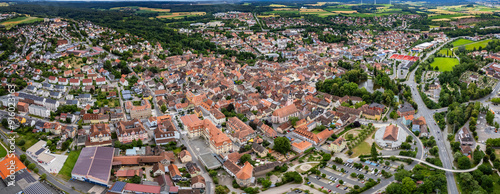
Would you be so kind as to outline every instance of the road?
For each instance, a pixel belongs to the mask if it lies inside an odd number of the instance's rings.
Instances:
[[[428,129],[430,134],[436,138],[436,143],[439,150],[439,154],[444,168],[449,169],[453,169],[453,160],[451,148],[448,150],[444,139],[441,134],[437,132],[440,130],[436,122],[433,117],[435,111],[427,108],[420,95],[418,91],[417,84],[415,81],[415,73],[417,68],[410,73],[408,80],[404,83],[409,85],[412,91],[412,96],[414,101],[418,106],[418,112],[416,118],[423,115],[427,123]],[[448,193],[453,194],[459,193],[458,191],[453,172],[448,171],[446,172]],[[426,56],[422,61],[426,61],[428,57],[441,49],[446,44],[453,41],[458,38],[453,38],[431,51]]]

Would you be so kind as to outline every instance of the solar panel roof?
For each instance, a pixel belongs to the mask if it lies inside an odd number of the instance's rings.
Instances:
[[[126,182],[117,181],[109,191],[112,192],[117,192],[121,193],[126,184]]]

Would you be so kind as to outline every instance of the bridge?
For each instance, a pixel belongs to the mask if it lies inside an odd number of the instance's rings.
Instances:
[[[433,168],[449,172],[458,173],[472,172],[473,171],[477,169],[483,162],[483,160],[476,166],[472,168],[468,169],[458,170],[453,169],[449,169],[437,166],[426,161],[411,157],[403,156],[398,156],[394,155],[394,157],[401,159],[410,159],[418,162],[423,163]],[[382,158],[389,158],[393,156],[391,156],[379,156]]]

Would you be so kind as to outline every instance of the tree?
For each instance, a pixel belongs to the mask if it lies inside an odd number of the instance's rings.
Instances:
[[[354,178],[357,176],[356,173],[353,172],[353,174],[352,172],[350,176]]]
[[[27,156],[25,154],[21,154],[23,155],[20,155],[20,161],[23,162],[26,160]]]
[[[401,182],[404,178],[412,176],[411,175],[411,173],[403,169],[398,170],[394,175],[395,179],[396,180]]]
[[[339,180],[339,183],[342,184],[345,182],[343,180]]]
[[[372,143],[371,151],[372,161],[377,161],[377,157],[378,153],[377,152],[375,143]]]
[[[240,164],[246,164],[244,163],[248,161],[249,162],[253,161],[251,159],[251,155],[247,154],[245,154],[241,156],[240,160]]]
[[[390,165],[390,162],[389,161],[385,161],[385,165],[388,166]]]
[[[458,161],[458,168],[461,169],[467,169],[471,168],[471,162],[467,156],[463,156],[459,158]]]
[[[290,152],[291,147],[290,140],[286,137],[278,137],[274,139],[274,145],[273,149],[283,154],[286,154],[289,150]]]
[[[167,110],[167,109],[166,105],[162,105],[161,108],[161,110],[164,114]]]
[[[490,111],[487,111],[486,116],[486,120],[489,125],[493,125],[494,114]]]
[[[267,180],[263,180],[262,182],[262,186],[265,188],[269,188],[272,184],[272,182],[271,181],[266,179]]]
[[[416,188],[416,183],[409,177],[405,177],[402,181],[402,189],[403,193],[412,193]]]
[[[289,121],[291,122],[292,126],[295,126],[297,121],[299,121],[299,118],[297,117],[289,117]]]
[[[45,173],[41,175],[40,176],[41,181],[42,180],[46,180],[47,175]]]
[[[28,165],[28,169],[33,170],[36,166],[36,164],[34,163],[32,163]]]
[[[40,172],[39,171],[39,170],[40,169],[36,168],[32,170],[36,173]]]
[[[215,192],[217,194],[226,194],[230,192],[228,191],[230,191],[228,187],[224,185],[218,185],[217,187],[216,185]]]

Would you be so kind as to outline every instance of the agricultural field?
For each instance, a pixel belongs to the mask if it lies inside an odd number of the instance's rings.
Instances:
[[[439,52],[440,54],[445,55],[449,57],[453,56],[453,54],[451,50],[449,49],[441,49]]]
[[[326,17],[330,15],[335,15],[337,14],[326,11],[322,9],[300,9],[300,13],[303,14],[316,14],[320,17]]]
[[[40,21],[43,21],[43,18],[31,17],[19,17],[17,18],[11,19],[0,23],[0,24],[5,26],[8,30],[9,29],[19,24],[32,23]]]
[[[449,19],[457,17],[467,16],[464,14],[442,14],[438,15],[434,15],[428,18],[433,20],[436,19]]]
[[[288,7],[286,5],[276,4],[273,4],[269,5],[269,7]]]
[[[184,17],[199,16],[204,15],[207,13],[205,12],[175,12],[173,13],[167,13],[164,15],[160,15],[155,18],[157,18],[164,19],[162,18],[169,19],[176,19]]]
[[[434,58],[434,60],[435,61],[430,64],[434,69],[436,66],[440,69],[438,70],[442,72],[448,71],[451,71],[455,65],[459,64],[459,63],[458,59],[454,58],[447,58],[441,57],[438,57]]]
[[[5,2],[0,2],[0,7],[5,6],[9,6],[9,4]]]
[[[126,10],[135,9],[139,10],[134,13],[152,13],[156,12],[161,13],[166,13],[170,12],[170,9],[153,8],[143,7],[131,6],[127,6],[129,7],[118,7],[110,8],[110,10]]]

